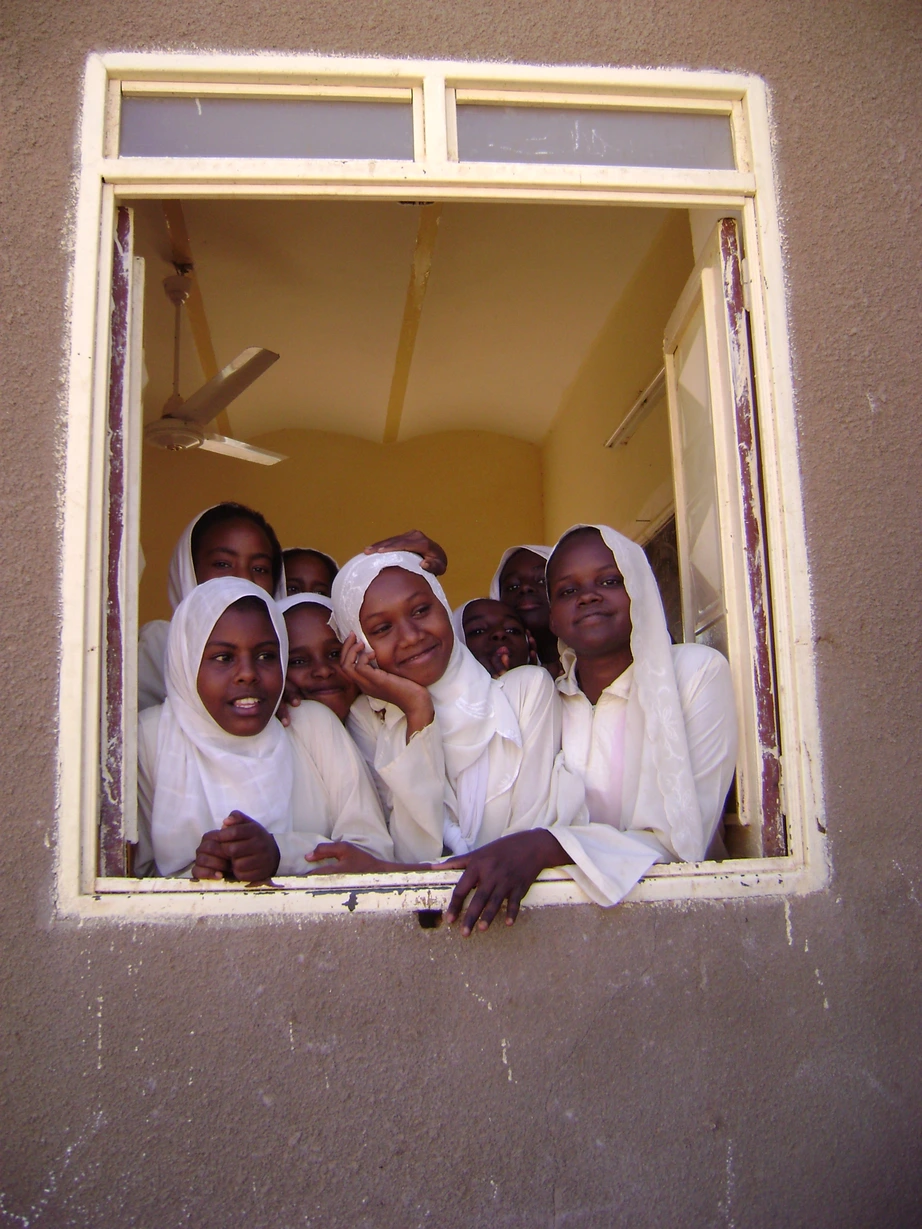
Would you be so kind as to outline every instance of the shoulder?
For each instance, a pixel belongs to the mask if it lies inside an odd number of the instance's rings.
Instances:
[[[552,698],[556,691],[554,681],[547,670],[538,666],[527,665],[514,668],[493,681],[504,693],[511,703],[515,704],[518,700],[535,702],[543,697]]]
[[[315,701],[306,700],[296,707],[289,709],[290,724],[286,732],[294,742],[309,745],[320,740],[327,742],[336,741],[336,735],[344,733],[342,724],[332,711],[325,705]]]
[[[732,689],[730,670],[728,661],[720,652],[707,646],[693,643],[672,646],[672,659],[678,688],[683,702],[709,688]]]
[[[153,762],[156,753],[158,733],[163,710],[163,704],[158,704],[140,711],[138,718],[138,750],[141,761]]]

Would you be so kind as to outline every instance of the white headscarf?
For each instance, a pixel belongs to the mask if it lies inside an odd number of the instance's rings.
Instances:
[[[459,824],[445,831],[446,842],[457,852],[468,851],[478,832],[487,798],[488,765],[486,752],[492,739],[498,735],[522,748],[522,735],[508,699],[458,637],[454,636],[450,659],[442,677],[429,687],[441,734],[448,780],[457,800]],[[407,551],[354,556],[334,578],[332,593],[335,626],[342,640],[352,631],[363,644],[368,641],[361,626],[360,613],[366,591],[376,577],[386,568],[400,568],[424,579],[451,619],[452,611],[439,581],[422,567],[420,557]],[[383,702],[368,698],[373,708],[384,708]],[[459,834],[467,848],[459,848]]]
[[[328,623],[333,624],[332,616],[333,608],[332,600],[324,595],[313,593],[299,593],[285,597],[276,603],[283,614],[297,605],[310,603],[322,606],[331,614]]]
[[[462,645],[466,645],[466,638],[463,626],[463,617],[465,609],[474,601],[483,600],[476,598],[470,599],[459,606],[451,613],[452,623],[456,637]]]
[[[576,529],[597,528],[622,574],[631,605],[633,674],[625,721],[625,760],[638,753],[640,758],[636,809],[651,817],[649,825],[670,833],[674,850],[682,860],[700,859],[701,817],[689,755],[684,721],[672,658],[672,649],[658,586],[643,548],[606,525],[575,525],[563,534],[557,545]],[[576,655],[561,641],[563,670],[569,671]]]
[[[207,711],[197,691],[197,677],[206,644],[217,621],[229,606],[244,597],[256,597],[265,604],[279,643],[280,661],[287,661],[288,645],[284,619],[273,600],[260,588],[247,581],[230,577],[211,580],[196,586],[178,606],[171,621],[166,660],[166,697],[158,728],[154,800],[151,826],[155,859],[161,875],[170,876],[189,864],[203,834],[220,826],[233,809],[239,809],[272,833],[290,830],[294,772],[291,746],[283,726],[273,718],[261,733],[243,738],[224,731]]]
[[[186,527],[178,540],[171,557],[168,574],[168,596],[172,609],[176,610],[182,600],[189,596],[198,583],[195,575],[191,544],[194,530],[200,519],[218,505],[213,506],[200,512]],[[286,584],[284,568],[282,563],[279,581],[275,588],[274,597],[278,600],[286,596]]]
[[[313,547],[296,546],[283,548],[283,556],[290,553],[306,553],[321,557],[330,565],[331,569],[334,574],[338,572],[339,568],[338,562],[330,555],[323,551]]]
[[[489,595],[492,600],[501,600],[501,581],[502,573],[509,559],[516,553],[523,550],[531,552],[547,561],[552,553],[553,547],[541,545],[520,545],[508,548],[502,556],[496,571],[491,581]]]

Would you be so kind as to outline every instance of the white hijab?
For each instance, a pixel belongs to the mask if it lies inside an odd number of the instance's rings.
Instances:
[[[191,547],[193,531],[201,518],[219,504],[200,512],[186,527],[177,542],[171,557],[168,574],[168,595],[171,606],[175,612],[182,600],[186,598],[198,584],[195,574]],[[286,596],[286,584],[284,568],[282,563],[279,581],[275,588],[274,597],[278,600]]]
[[[512,709],[501,689],[465,646],[461,637],[454,635],[451,655],[444,674],[429,688],[438,720],[444,751],[447,778],[457,800],[458,825],[446,825],[445,842],[456,852],[466,852],[477,837],[487,799],[489,744],[496,735],[522,747],[522,735]],[[374,579],[386,568],[400,568],[424,579],[451,619],[452,612],[441,585],[433,575],[422,568],[420,557],[407,551],[354,556],[334,579],[332,593],[335,625],[342,640],[352,631],[361,643],[367,642],[359,618],[366,591]],[[383,702],[368,698],[374,709],[386,707]]]
[[[579,528],[596,528],[613,555],[631,601],[633,676],[625,723],[625,768],[639,756],[638,788],[635,809],[651,817],[651,825],[669,833],[675,853],[686,862],[701,857],[700,845],[702,824],[689,755],[684,721],[673,664],[671,643],[657,583],[643,548],[610,527],[575,525],[563,534],[557,545]],[[584,772],[586,766],[577,762],[582,750],[568,745],[565,737],[565,755],[573,769]],[[575,653],[561,642],[563,668],[568,673],[575,659]],[[588,743],[583,752],[588,760]]]
[[[547,561],[552,553],[553,547],[541,545],[520,545],[508,548],[501,557],[499,564],[490,584],[489,597],[494,600],[501,600],[501,581],[502,573],[509,559],[516,553],[523,550],[531,552]]]
[[[189,864],[203,834],[220,826],[232,810],[239,809],[272,833],[290,830],[294,772],[291,746],[283,726],[273,718],[261,733],[246,737],[233,735],[222,729],[207,711],[197,691],[197,677],[204,649],[218,619],[230,605],[244,597],[255,597],[264,602],[278,639],[281,662],[287,661],[288,645],[284,619],[273,600],[260,588],[247,581],[230,577],[211,580],[197,586],[178,604],[170,625],[166,662],[167,699],[163,705],[158,730],[151,829],[155,860],[161,875],[171,876]]]
[[[322,606],[330,613],[329,624],[333,624],[333,604],[331,599],[323,595],[314,593],[299,593],[285,597],[277,602],[278,607],[283,614],[297,605],[310,603]]]

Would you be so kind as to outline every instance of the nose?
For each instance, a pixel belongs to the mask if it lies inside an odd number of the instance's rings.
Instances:
[[[601,600],[598,594],[593,588],[585,587],[577,594],[577,605],[583,605],[595,602]]]
[[[335,668],[333,663],[325,658],[320,658],[311,663],[311,676],[320,679],[327,679],[335,674]]]
[[[236,675],[238,682],[249,682],[254,680],[257,676],[255,657],[249,653],[242,653],[238,660],[238,665]]]
[[[424,631],[418,627],[415,621],[409,617],[401,620],[398,626],[399,639],[400,643],[406,646],[414,645],[420,642],[425,636]]]
[[[508,637],[504,628],[496,628],[490,634],[490,639],[495,642],[502,643],[506,641]]]

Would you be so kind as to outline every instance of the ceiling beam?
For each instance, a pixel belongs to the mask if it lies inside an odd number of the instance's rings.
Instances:
[[[206,382],[214,378],[219,371],[200,287],[195,271],[195,265],[181,201],[177,200],[164,200],[162,206],[172,253],[171,258],[174,265],[188,266],[191,285],[185,307],[200,365]],[[229,436],[233,433],[227,412],[222,410],[214,420],[219,434]]]
[[[440,203],[421,205],[417,235],[391,384],[383,438],[383,443],[394,443],[398,438],[408,383],[437,234],[442,208]]]

